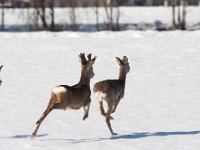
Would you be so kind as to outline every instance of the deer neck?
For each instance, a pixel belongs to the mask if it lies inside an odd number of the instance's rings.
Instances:
[[[79,84],[88,85],[90,84],[90,77],[88,71],[82,69],[81,74],[81,75],[80,79]]]
[[[117,79],[124,81],[124,85],[125,84],[126,78],[126,73],[127,75],[125,68],[124,67],[120,67],[119,76],[119,78]]]

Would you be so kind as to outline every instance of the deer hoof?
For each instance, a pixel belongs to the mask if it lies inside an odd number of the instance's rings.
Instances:
[[[41,121],[42,120],[38,120],[36,123],[36,125],[40,123]]]
[[[113,120],[114,120],[114,117],[110,116],[110,119]]]
[[[84,115],[83,119],[84,121],[87,117],[88,119],[88,115]]]
[[[112,135],[119,135],[116,133],[112,133]]]
[[[36,134],[34,133],[32,133],[31,139],[35,139]]]

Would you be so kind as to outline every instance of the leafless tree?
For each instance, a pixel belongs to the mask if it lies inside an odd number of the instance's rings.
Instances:
[[[175,10],[176,4],[176,0],[172,0],[172,28],[175,29],[176,29],[176,24],[175,15],[176,11]]]
[[[35,9],[35,11],[33,11],[33,18],[34,16],[33,21],[32,30],[38,30],[39,28],[39,1],[37,0],[35,0],[33,5]]]
[[[178,0],[172,0],[172,29],[178,29],[185,30],[186,28],[186,10],[187,4],[186,0],[182,0],[176,1]],[[179,14],[176,14],[176,7],[177,9],[177,13]],[[177,19],[176,21],[176,17],[177,15]]]
[[[38,7],[37,11],[39,11],[37,13],[41,19],[43,25],[43,29],[46,30],[48,30],[48,25],[46,21],[46,8],[45,3],[46,5],[46,0],[37,0],[38,2],[37,1]]]
[[[76,15],[76,9],[75,9],[77,5],[77,2],[74,0],[70,0],[70,4],[71,8],[70,13],[70,18],[71,24],[72,22],[71,28],[73,31],[77,31]]]
[[[100,30],[99,27],[99,1],[98,0],[94,0],[95,7],[96,21],[96,30],[99,31]]]
[[[5,4],[4,6],[5,0],[2,0],[2,6],[1,10],[2,8],[1,15],[1,30],[4,31],[4,20],[5,14],[4,9],[5,11]]]
[[[120,9],[119,5],[117,5],[117,9],[116,22],[116,26],[117,30],[120,30],[119,24],[120,14]]]
[[[114,30],[119,30],[119,23],[120,13],[119,4],[118,6],[117,0],[104,0],[103,2],[105,9],[107,20],[108,29],[113,31]],[[116,10],[116,14],[115,12]]]
[[[54,15],[55,17],[54,8],[54,0],[51,0],[50,7],[51,13],[50,11],[51,21],[51,29],[49,30],[54,31],[55,29],[55,20],[53,19],[55,19]]]
[[[182,16],[181,29],[184,30],[186,29],[186,10],[187,4],[186,0],[182,0],[182,8],[183,6],[182,11]]]
[[[33,3],[33,4],[35,11],[33,12],[34,20],[33,18],[34,26],[33,24],[34,29],[38,29],[39,24],[38,26],[39,19],[39,17],[41,21],[43,26],[43,29],[46,30],[54,31],[55,29],[55,17],[54,4],[54,0],[34,0]],[[50,11],[48,13],[47,11],[48,7]],[[50,21],[47,20],[47,17],[50,18]],[[47,5],[47,1],[48,3],[50,5]]]

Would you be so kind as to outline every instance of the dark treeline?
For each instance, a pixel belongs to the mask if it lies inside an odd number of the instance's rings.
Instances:
[[[105,30],[118,31],[122,29],[119,24],[120,16],[120,6],[124,4],[128,5],[132,5],[133,1],[127,0],[70,0],[34,0],[30,0],[30,3],[26,4],[20,5],[22,9],[30,9],[32,10],[27,12],[30,17],[28,17],[28,21],[29,30],[32,31],[46,30],[49,31],[58,31],[65,30],[78,31],[80,24],[77,23],[77,17],[76,8],[83,7],[90,7],[94,8],[94,12],[96,21],[95,30],[97,31],[101,30]],[[167,5],[172,8],[172,24],[170,30],[180,29],[185,30],[186,28],[186,16],[188,0],[171,0]],[[69,23],[64,27],[60,24],[56,23],[55,7],[62,7],[63,3],[63,7],[67,7],[69,9],[69,13],[65,15],[70,19],[70,23]],[[9,7],[5,0],[0,0],[1,12],[1,31],[5,31],[5,9],[13,9],[15,8]],[[99,7],[103,8],[106,15],[106,19],[104,23],[99,23]],[[168,30],[167,28],[162,30]],[[89,29],[89,24],[88,27]]]
[[[58,5],[56,0],[33,0],[30,5],[23,5],[25,6],[20,8],[23,9],[30,9],[34,11],[28,12],[27,12],[30,17],[28,17],[29,21],[31,17],[32,22],[28,21],[26,21],[30,23],[30,30],[36,31],[39,30],[57,31],[62,30],[68,30],[77,31],[78,29],[77,19],[76,14],[76,8],[80,8],[80,4],[78,0],[68,0],[64,2],[68,3],[66,5],[70,12],[66,17],[70,17],[70,22],[67,28],[59,27],[61,26],[60,24],[56,24],[55,19],[55,9]],[[105,8],[105,12],[107,20],[106,19],[105,23],[107,30],[120,30],[119,25],[120,11],[119,7],[119,3],[115,0],[85,0],[83,4],[84,4],[84,7],[89,6],[95,8],[94,12],[96,16],[96,31],[100,30],[99,17],[99,7],[101,7]],[[4,24],[5,16],[5,10],[7,7],[7,5],[5,5],[5,1],[2,1],[1,6],[1,30],[4,31],[4,30],[5,22]],[[13,8],[8,8],[11,9]]]

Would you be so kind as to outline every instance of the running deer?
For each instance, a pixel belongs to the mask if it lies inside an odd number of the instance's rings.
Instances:
[[[119,78],[114,80],[106,80],[97,82],[94,86],[93,91],[98,100],[100,107],[101,114],[105,117],[105,120],[110,131],[112,135],[117,135],[117,133],[114,133],[112,128],[111,125],[110,120],[112,120],[113,119],[111,115],[111,114],[115,112],[118,105],[120,101],[124,96],[125,83],[127,74],[130,70],[128,59],[125,55],[122,60],[120,58],[116,57],[116,59],[120,67],[119,74]],[[105,100],[106,101],[108,105],[107,112],[105,113],[103,105],[103,100]]]
[[[81,75],[80,80],[76,85],[72,86],[64,85],[60,85],[54,88],[52,92],[50,100],[46,109],[36,123],[37,124],[36,128],[32,134],[33,139],[36,135],[38,130],[42,122],[49,113],[54,109],[61,109],[66,110],[67,108],[74,109],[80,109],[82,106],[84,110],[84,114],[83,119],[84,120],[88,117],[90,104],[91,100],[90,79],[94,77],[93,67],[92,67],[95,62],[96,57],[95,56],[92,60],[91,55],[90,53],[88,56],[88,61],[85,57],[85,55],[86,54],[82,53],[78,56],[80,57],[81,67]]]
[[[2,64],[0,67],[0,73],[3,66]],[[2,80],[0,78],[0,86],[2,84]]]

